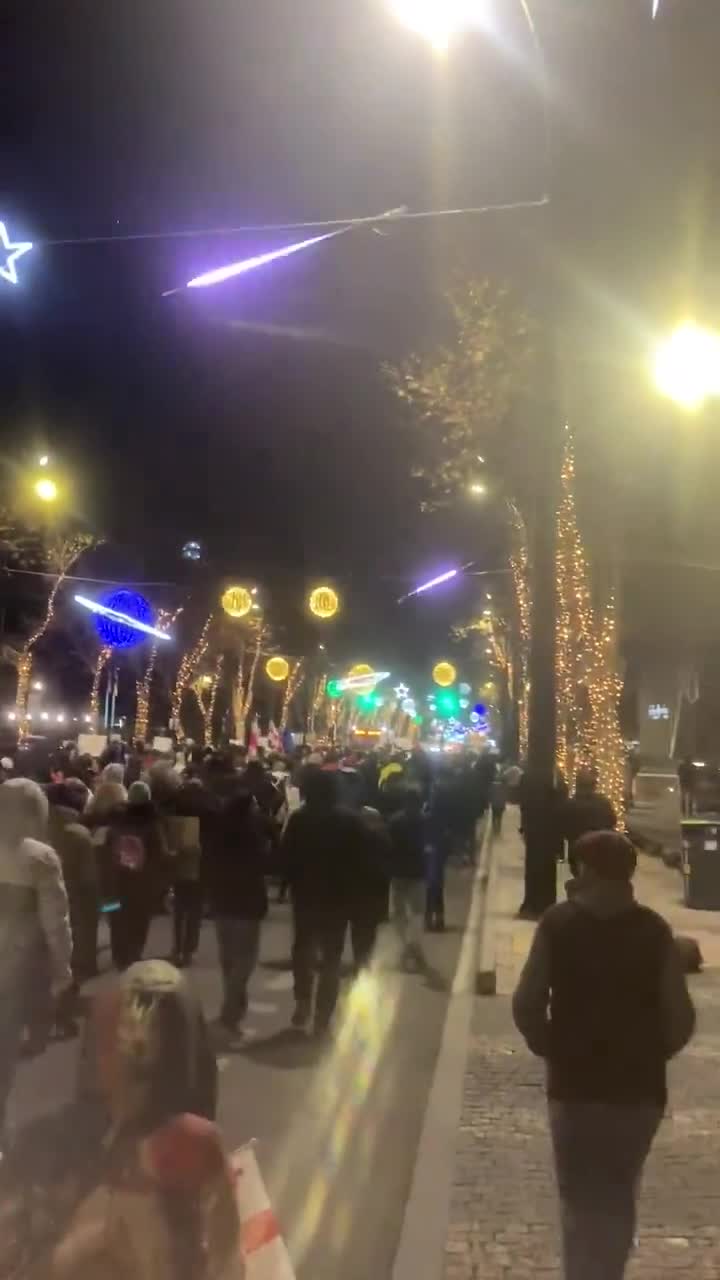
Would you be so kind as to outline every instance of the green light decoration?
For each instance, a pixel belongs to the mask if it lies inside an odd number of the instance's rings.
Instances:
[[[451,690],[446,690],[437,696],[437,712],[443,718],[451,718],[457,716],[459,709],[459,703],[458,698],[455,692]]]
[[[357,695],[356,703],[359,709],[366,712],[371,712],[381,705],[381,699],[375,694],[371,692]]]
[[[332,679],[327,682],[326,689],[327,696],[332,699],[336,699],[342,697],[342,691],[339,686],[339,681],[335,679]]]

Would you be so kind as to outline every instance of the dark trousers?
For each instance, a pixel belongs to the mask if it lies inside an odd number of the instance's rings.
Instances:
[[[321,1030],[328,1026],[334,1012],[339,992],[341,964],[349,918],[347,912],[312,909],[296,902],[294,912],[294,941],[292,955],[295,1000],[298,1005],[304,1006],[314,1013],[315,1026]],[[366,936],[360,939],[364,946],[367,941]]]
[[[496,808],[492,807],[492,831],[494,835],[500,836],[502,832],[502,824],[505,810],[504,807],[500,808]]]
[[[355,911],[351,917],[350,928],[354,967],[356,972],[370,967],[375,946],[378,926],[376,911]]]
[[[73,942],[72,966],[73,976],[77,983],[81,983],[97,974],[98,893],[93,885],[86,887],[68,888],[70,918]]]
[[[258,961],[262,921],[218,916],[215,922],[223,981],[224,996],[220,1019],[227,1027],[234,1029],[245,1017],[248,1007],[247,987]]]
[[[428,850],[426,861],[426,921],[437,920],[444,923],[444,887],[447,849],[444,841],[440,840]]]
[[[176,956],[186,959],[191,958],[197,950],[199,942],[203,905],[203,895],[202,886],[199,880],[180,880],[175,882],[173,900],[174,930],[174,947]]]
[[[125,896],[121,899],[119,909],[109,914],[112,959],[117,969],[123,970],[142,958],[149,931],[151,919],[151,909],[145,894],[140,893]]]
[[[561,1207],[565,1280],[622,1280],[635,1235],[637,1191],[644,1164],[662,1117],[662,1109],[651,1105],[621,1105],[550,1101],[550,1120],[557,1178]]]
[[[695,813],[695,795],[694,790],[681,787],[681,808],[683,817],[692,817]]]

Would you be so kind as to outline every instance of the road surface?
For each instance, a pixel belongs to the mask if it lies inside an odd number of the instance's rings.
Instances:
[[[426,937],[430,976],[400,974],[394,962],[391,931],[382,930],[378,971],[352,987],[348,981],[334,1045],[323,1049],[288,1030],[293,1004],[289,957],[291,934],[289,907],[273,904],[264,930],[261,965],[252,982],[247,1041],[235,1052],[218,1057],[221,1079],[219,1119],[228,1148],[255,1137],[260,1164],[301,1280],[390,1280],[418,1143],[467,914],[472,878],[470,869],[451,869],[448,878],[446,934]],[[52,1045],[41,1059],[21,1065],[11,1100],[9,1121],[19,1127],[30,1118],[57,1109],[73,1094],[77,1041]],[[212,924],[205,923],[199,956],[189,973],[210,1018],[218,1014],[220,989]],[[147,955],[167,955],[170,941],[169,921],[160,919],[153,927]]]

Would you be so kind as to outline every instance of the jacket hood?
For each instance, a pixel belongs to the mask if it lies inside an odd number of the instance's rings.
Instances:
[[[631,882],[597,881],[590,885],[584,885],[576,878],[567,881],[566,890],[568,899],[597,918],[606,919],[622,914],[632,908],[635,902],[633,887]]]
[[[49,810],[49,823],[51,828],[55,825],[63,828],[69,825],[82,825],[81,814],[71,807],[62,805],[50,805]]]

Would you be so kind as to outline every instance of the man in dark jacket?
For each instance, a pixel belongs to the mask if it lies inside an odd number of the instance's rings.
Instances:
[[[109,883],[120,907],[109,914],[113,963],[122,971],[142,958],[153,914],[158,908],[169,883],[169,859],[164,828],[147,784],[138,780],[130,786],[127,803],[109,814],[107,819],[108,833],[105,854],[108,863]]]
[[[230,1035],[234,1034],[247,1013],[248,1003],[247,987],[258,960],[262,922],[267,913],[268,905],[265,879],[268,847],[266,824],[253,796],[248,791],[240,791],[221,802],[221,807],[205,823],[203,854],[206,864],[206,881],[210,904],[214,915],[223,980],[224,996],[219,1022],[222,1029]]]
[[[575,847],[578,841],[589,832],[614,830],[617,824],[617,816],[609,799],[597,790],[597,780],[592,770],[583,770],[578,773],[576,780],[576,788],[574,796],[561,803],[560,816],[563,838],[567,841],[569,864],[574,876],[576,872]]]
[[[635,1233],[635,1197],[641,1172],[667,1102],[666,1062],[691,1039],[695,1016],[670,928],[660,916],[635,902],[631,882],[636,860],[634,848],[624,835],[610,831],[586,834],[575,845],[578,873],[570,900],[549,909],[540,922],[513,1000],[514,1019],[530,1050],[546,1059],[550,1120],[563,1222],[565,1280],[621,1280]]]
[[[295,931],[293,957],[296,1007],[292,1025],[304,1029],[314,1013],[314,1031],[321,1035],[328,1030],[337,1001],[341,961],[348,923],[365,921],[369,927],[363,930],[366,954],[355,956],[358,966],[368,962],[378,916],[378,905],[387,882],[381,839],[360,815],[341,808],[337,801],[336,780],[332,773],[307,769],[303,783],[304,806],[291,815],[282,842],[282,852],[292,893]],[[320,968],[316,992],[315,972]]]
[[[423,814],[423,799],[420,791],[413,787],[406,791],[404,809],[394,815],[389,822],[391,891],[391,916],[402,950],[402,962],[409,967],[418,968],[423,962],[421,939],[425,899],[425,851],[428,841],[427,820]]]

